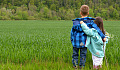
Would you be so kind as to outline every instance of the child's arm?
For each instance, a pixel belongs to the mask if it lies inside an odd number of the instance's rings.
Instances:
[[[93,36],[94,34],[93,35],[94,31],[93,33],[93,28],[89,28],[82,20],[80,23],[83,30],[85,34],[89,36]],[[95,30],[95,29],[94,28],[94,30]]]

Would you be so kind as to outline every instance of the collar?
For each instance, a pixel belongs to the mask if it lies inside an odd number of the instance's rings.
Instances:
[[[80,20],[78,21],[85,20],[95,20],[95,18],[89,17],[86,17],[82,18],[76,18],[71,21],[73,21]]]

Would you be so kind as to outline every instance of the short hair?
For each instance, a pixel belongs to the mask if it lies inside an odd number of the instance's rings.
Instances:
[[[87,15],[89,11],[89,6],[85,5],[82,5],[80,9],[81,12],[83,16]]]

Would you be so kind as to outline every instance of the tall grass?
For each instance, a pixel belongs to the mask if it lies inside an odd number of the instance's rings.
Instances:
[[[70,32],[72,25],[72,21],[44,21],[34,20],[30,20],[28,21],[0,21],[0,58],[1,66],[0,68],[6,69],[16,69],[20,68],[25,69],[33,69],[37,68],[43,70],[70,70],[72,67],[72,45],[70,41]],[[120,52],[119,54],[120,48],[119,41],[120,43],[120,27],[120,22],[118,21],[105,21],[104,24],[106,31],[115,36],[112,38],[110,38],[108,45],[107,43],[106,54],[109,66],[109,68],[106,68],[105,63],[105,61],[103,67],[105,69],[109,69],[113,68],[120,69]],[[88,50],[87,56],[86,67],[85,69],[92,69],[92,61],[91,54]]]

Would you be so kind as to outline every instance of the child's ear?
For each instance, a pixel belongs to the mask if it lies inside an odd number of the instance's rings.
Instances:
[[[89,16],[89,11],[88,14]]]
[[[80,14],[81,15],[82,15],[81,11]]]

